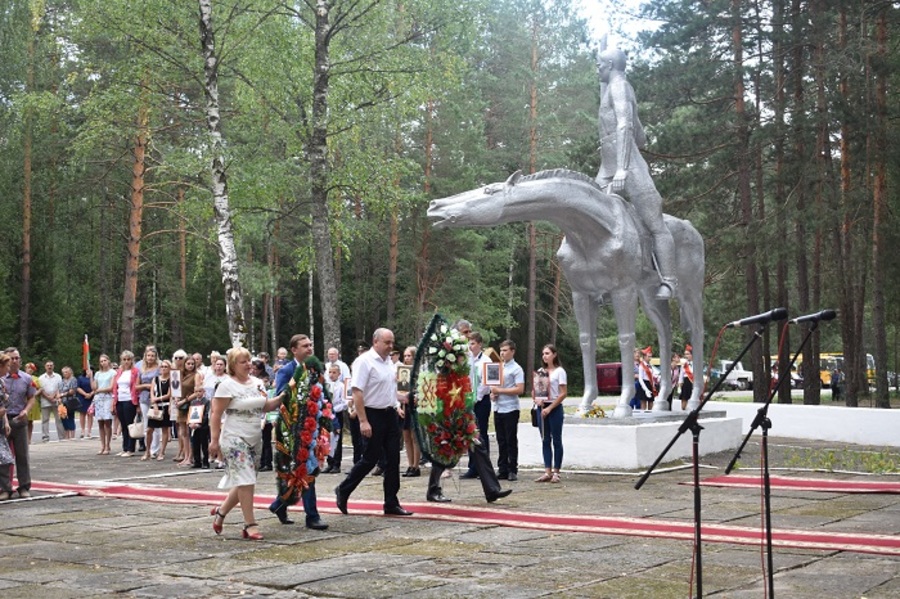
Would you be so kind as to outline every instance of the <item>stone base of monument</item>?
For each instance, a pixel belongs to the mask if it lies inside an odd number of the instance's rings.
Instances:
[[[636,469],[649,467],[674,436],[686,416],[685,412],[665,413],[635,410],[633,416],[626,418],[577,418],[566,416],[563,427],[563,470],[580,469]],[[727,417],[723,410],[700,413],[701,433],[699,447],[701,456],[738,447],[744,435],[741,418]],[[518,431],[520,467],[543,467],[542,446],[539,430],[529,423],[520,423]],[[692,434],[687,430],[663,458],[663,463],[692,456]]]

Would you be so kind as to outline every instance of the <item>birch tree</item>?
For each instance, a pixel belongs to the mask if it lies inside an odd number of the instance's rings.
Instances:
[[[218,59],[216,53],[211,0],[199,0],[200,24],[200,36],[204,59],[206,111],[206,122],[210,140],[212,194],[214,205],[222,280],[225,290],[225,302],[230,338],[233,347],[243,346],[246,341],[246,324],[244,320],[243,300],[239,276],[238,258],[234,238],[231,211],[229,205],[219,104],[218,77]]]

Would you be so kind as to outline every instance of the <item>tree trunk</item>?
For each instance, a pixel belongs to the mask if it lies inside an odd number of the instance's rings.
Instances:
[[[27,106],[24,117],[23,164],[22,238],[22,280],[20,300],[19,347],[23,356],[28,350],[30,343],[31,265],[32,261],[31,244],[32,216],[32,167],[33,132],[34,110]],[[32,4],[31,24],[27,46],[26,93],[35,93],[35,48],[41,15],[34,14],[35,8]]]
[[[430,285],[429,280],[429,247],[431,227],[427,219],[420,219],[418,213],[415,220],[424,222],[419,242],[419,249],[415,267],[416,271],[417,299],[417,321],[414,328],[417,334],[424,330],[426,321],[426,315],[431,311],[428,302]],[[435,103],[433,99],[429,99],[426,104],[426,109],[424,117],[425,129],[424,152],[425,152],[423,189],[425,197],[429,199],[431,192],[431,180],[433,168],[433,134]]]
[[[736,153],[738,178],[738,203],[747,242],[744,247],[744,273],[748,313],[753,314],[758,313],[760,308],[757,271],[755,255],[755,236],[751,232],[755,226],[753,212],[753,204],[751,191],[750,170],[752,156],[750,150],[750,136],[744,98],[743,38],[741,16],[741,0],[732,0],[732,10],[733,24],[732,29],[735,114],[735,124],[737,143]],[[751,352],[751,362],[754,375],[754,401],[763,402],[767,399],[768,385],[764,383],[769,379],[764,367],[762,357],[762,349],[758,343],[753,345]]]
[[[337,309],[340,303],[338,290],[335,285],[334,254],[329,223],[327,146],[328,116],[328,99],[330,76],[329,47],[331,39],[329,17],[331,6],[326,0],[316,0],[315,49],[315,67],[313,80],[312,131],[309,142],[308,154],[310,161],[310,180],[312,207],[312,232],[317,274],[319,278],[319,294],[322,317],[323,347],[336,347],[340,350],[340,325]]]
[[[774,88],[774,120],[775,132],[774,149],[775,171],[775,206],[783,206],[786,200],[785,183],[785,161],[784,144],[785,140],[786,74],[784,55],[784,19],[785,11],[784,0],[776,0],[773,6],[774,15],[772,21],[773,32]],[[787,284],[789,273],[786,249],[780,244],[776,244],[777,251],[776,270],[776,305],[790,310],[788,289]],[[787,336],[778,356],[778,373],[787,373],[791,356],[790,345],[790,331]],[[781,217],[776,219],[776,237],[783,240],[788,238],[787,218]],[[779,389],[778,402],[788,404],[792,402],[790,386],[786,385]]]
[[[149,135],[148,131],[149,111],[145,98],[141,97],[137,120],[137,131],[134,144],[133,155],[131,193],[129,209],[129,220],[122,313],[122,328],[120,336],[122,350],[134,349],[134,334],[140,254],[142,237],[142,220],[144,204],[144,191],[146,168],[146,149]]]
[[[888,219],[886,177],[887,145],[885,131],[889,127],[887,111],[887,82],[888,74],[886,70],[887,46],[887,6],[882,6],[878,15],[876,25],[876,52],[878,59],[874,74],[876,79],[875,92],[874,152],[873,211],[872,250],[873,282],[873,302],[872,307],[874,344],[876,369],[876,407],[890,408],[887,374],[887,348],[884,280],[879,274],[885,272],[885,266],[889,249],[884,238],[885,229]]]
[[[533,221],[527,225],[528,235],[528,248],[529,262],[527,298],[528,325],[527,352],[525,359],[525,372],[529,374],[534,371],[536,344],[536,302],[537,268],[536,227]],[[532,28],[531,61],[529,140],[529,174],[535,174],[537,165],[537,80],[539,64],[538,55],[538,42],[539,26],[536,17],[533,17]],[[527,393],[531,388],[531,376],[526,376],[525,387]]]
[[[212,158],[211,163],[212,190],[219,248],[220,266],[225,294],[226,314],[228,322],[230,340],[233,347],[245,346],[246,341],[246,326],[243,314],[243,301],[239,275],[238,259],[234,239],[228,195],[226,172],[223,155],[223,144],[219,106],[217,71],[218,67],[212,18],[211,0],[199,0],[200,18],[200,32],[204,58],[204,64],[207,126],[210,137]]]

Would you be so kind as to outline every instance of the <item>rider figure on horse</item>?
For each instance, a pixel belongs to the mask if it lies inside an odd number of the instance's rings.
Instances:
[[[601,165],[595,180],[605,189],[623,196],[631,202],[644,225],[651,233],[661,283],[656,295],[657,299],[671,299],[677,286],[674,243],[672,235],[664,223],[662,208],[663,199],[655,187],[647,165],[639,150],[646,144],[646,137],[638,116],[635,94],[624,73],[626,62],[625,54],[620,50],[613,48],[601,52],[598,58],[598,69],[601,82],[601,101],[599,111],[599,124]]]

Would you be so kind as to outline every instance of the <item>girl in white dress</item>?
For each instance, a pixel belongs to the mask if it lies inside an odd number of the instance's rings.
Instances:
[[[214,532],[221,534],[225,516],[239,503],[244,518],[243,537],[247,539],[260,540],[264,537],[258,530],[253,511],[253,498],[256,480],[258,456],[262,441],[260,424],[263,413],[274,409],[280,405],[280,399],[268,398],[264,383],[259,379],[250,375],[252,366],[250,352],[244,348],[234,348],[227,353],[228,377],[217,386],[212,403],[210,418],[211,438],[209,446],[209,459],[220,459],[225,461],[225,473],[218,487],[230,490],[225,500],[219,507],[211,509]]]

